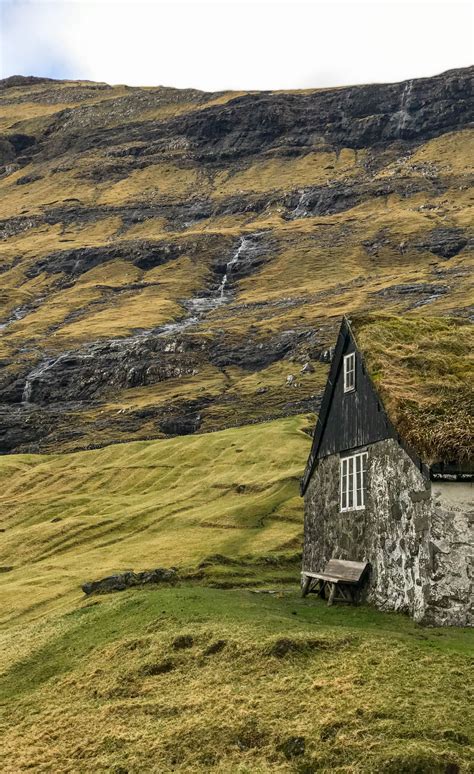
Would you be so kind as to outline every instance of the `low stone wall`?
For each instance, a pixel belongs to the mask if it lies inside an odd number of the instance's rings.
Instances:
[[[472,555],[472,524],[473,506],[469,499],[467,485],[454,482],[448,486],[428,481],[396,441],[389,439],[368,446],[368,489],[365,509],[343,512],[339,511],[340,461],[338,454],[320,460],[305,495],[305,542],[303,560],[304,570],[320,571],[330,558],[350,559],[370,562],[372,569],[370,582],[366,590],[367,600],[383,610],[396,610],[408,613],[418,621],[434,624],[466,625],[473,622],[469,607],[471,595],[471,578],[469,574],[469,550]]]

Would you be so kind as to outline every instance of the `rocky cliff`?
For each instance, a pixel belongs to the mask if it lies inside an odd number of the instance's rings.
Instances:
[[[473,150],[472,68],[403,83],[296,92],[218,93],[15,77],[0,82],[0,451],[70,450],[126,440],[203,431],[317,409],[340,316],[345,312],[381,309],[413,314],[470,315],[472,236],[469,208]]]

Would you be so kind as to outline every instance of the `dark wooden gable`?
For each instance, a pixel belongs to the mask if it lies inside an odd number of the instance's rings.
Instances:
[[[390,437],[399,438],[387,416],[376,390],[367,373],[362,356],[358,349],[348,320],[344,318],[340,329],[333,360],[328,378],[314,435],[312,447],[301,486],[302,494],[306,489],[318,459],[332,454],[356,449]],[[355,351],[356,359],[356,378],[355,391],[344,393],[343,356]]]

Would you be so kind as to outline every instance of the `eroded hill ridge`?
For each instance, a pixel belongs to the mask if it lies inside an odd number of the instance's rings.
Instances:
[[[0,451],[77,450],[119,441],[212,430],[317,409],[338,324],[342,313],[379,310],[417,315],[469,316],[472,244],[470,187],[472,182],[472,68],[403,83],[296,92],[213,93],[165,88],[143,88],[16,77],[0,82],[0,238],[1,304]]]

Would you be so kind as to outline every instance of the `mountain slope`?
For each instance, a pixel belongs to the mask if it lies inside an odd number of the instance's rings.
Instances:
[[[412,325],[426,315],[469,316],[471,258],[469,93],[472,70],[402,84],[275,94],[210,94],[16,77],[0,84],[0,299],[1,303],[0,452],[45,451],[49,454],[4,454],[0,459],[2,493],[0,567],[0,758],[2,771],[109,772],[363,772],[467,773],[471,759],[472,701],[468,690],[472,633],[466,630],[421,630],[410,619],[365,608],[326,607],[322,600],[298,598],[303,503],[297,486],[310,445],[308,426],[322,390],[341,313],[362,310],[406,312]],[[178,583],[88,598],[79,585],[114,571],[142,570],[177,565]],[[374,326],[381,361],[410,357],[410,336],[385,348],[377,317]],[[443,350],[439,345],[430,385],[444,385]],[[428,321],[421,326],[427,348],[431,330]],[[400,395],[408,388],[398,370]]]
[[[344,311],[373,310],[467,316],[472,299],[470,267],[472,240],[469,187],[472,181],[472,68],[405,83],[298,92],[208,94],[196,91],[14,78],[0,84],[0,150],[3,173],[0,179],[0,242],[2,320],[0,394],[1,451],[72,450],[119,441],[204,431],[317,409],[339,318]]]

